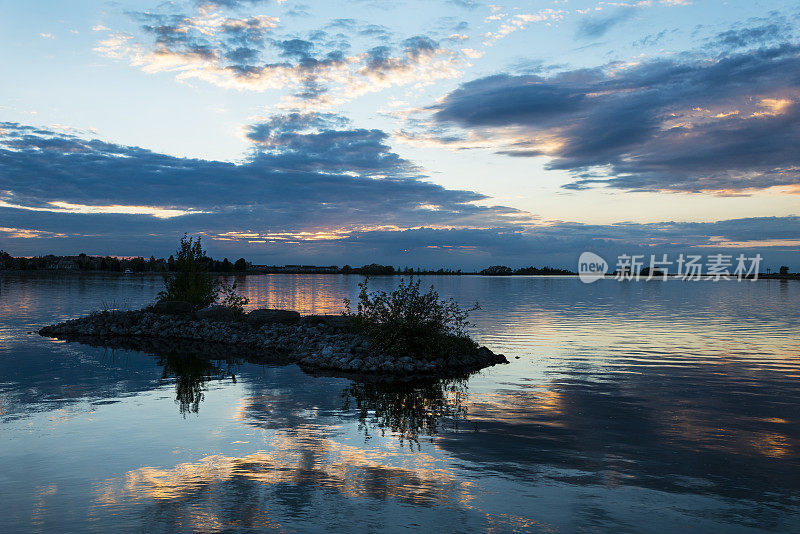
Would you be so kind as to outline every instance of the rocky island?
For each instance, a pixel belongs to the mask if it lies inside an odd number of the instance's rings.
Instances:
[[[280,358],[309,370],[332,371],[337,373],[408,377],[427,376],[454,376],[476,371],[500,363],[508,363],[505,357],[486,348],[468,344],[458,353],[427,357],[410,352],[405,355],[389,354],[365,334],[354,328],[354,318],[343,315],[300,315],[297,311],[266,309],[257,309],[245,314],[217,305],[194,311],[189,303],[168,301],[137,311],[106,311],[48,326],[39,330],[40,335],[71,341],[83,341],[91,344],[135,348],[142,345],[191,346],[208,345],[224,351],[228,349],[248,355],[251,360]]]
[[[432,286],[427,293],[421,292],[419,280],[400,280],[394,292],[368,291],[368,278],[361,282],[356,309],[352,311],[350,299],[344,299],[345,308],[341,315],[300,315],[296,310],[256,309],[244,313],[250,299],[236,292],[236,283],[230,286],[208,272],[206,257],[200,241],[184,235],[176,252],[176,272],[164,277],[164,288],[153,305],[134,311],[107,310],[39,329],[39,335],[114,348],[123,348],[153,352],[194,352],[213,359],[223,359],[235,354],[252,361],[285,361],[295,363],[308,370],[369,375],[381,377],[458,376],[500,363],[508,363],[505,357],[475,343],[465,331],[469,312],[480,308],[463,309],[454,301],[441,299]]]

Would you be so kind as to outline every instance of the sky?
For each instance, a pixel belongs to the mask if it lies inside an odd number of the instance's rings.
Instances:
[[[397,266],[479,268],[494,264],[574,267],[581,252],[589,250],[608,258],[621,254],[762,254],[767,267],[800,267],[800,5],[790,1],[645,0],[637,2],[557,1],[494,3],[471,0],[304,0],[191,0],[176,2],[0,0],[0,61],[5,71],[0,90],[0,247],[13,255],[70,254],[169,256],[184,232],[201,237],[213,257],[244,257],[256,264],[392,264]]]

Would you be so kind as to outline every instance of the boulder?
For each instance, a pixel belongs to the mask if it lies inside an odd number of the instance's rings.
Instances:
[[[192,312],[192,307],[191,303],[183,301],[162,301],[156,303],[153,307],[153,311],[158,314],[169,315],[188,314]]]
[[[349,317],[341,315],[309,315],[304,318],[308,322],[325,324],[327,326],[335,328],[345,328],[350,325],[351,321]]]
[[[290,323],[298,321],[300,318],[300,314],[296,311],[272,309],[257,309],[247,313],[247,321],[254,324],[279,323]]]
[[[200,319],[203,319],[211,321],[231,321],[236,319],[239,317],[239,313],[235,310],[221,305],[212,305],[196,312],[196,316]]]

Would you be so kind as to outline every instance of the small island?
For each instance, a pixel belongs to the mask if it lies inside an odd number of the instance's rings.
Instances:
[[[420,279],[402,280],[393,292],[369,291],[367,278],[360,285],[361,289],[355,311],[347,299],[341,315],[302,315],[293,310],[255,309],[245,313],[244,307],[250,302],[235,292],[236,285],[226,286],[203,269],[201,241],[184,236],[177,252],[178,271],[165,277],[165,286],[156,303],[141,310],[127,311],[107,310],[41,328],[38,333],[43,336],[98,345],[135,348],[143,346],[184,344],[188,347],[198,344],[224,352],[233,351],[255,361],[280,359],[308,370],[384,377],[459,376],[501,363],[508,363],[505,357],[479,345],[465,333],[468,313],[479,307],[464,309],[452,300],[442,300],[432,287],[425,293],[420,290]]]

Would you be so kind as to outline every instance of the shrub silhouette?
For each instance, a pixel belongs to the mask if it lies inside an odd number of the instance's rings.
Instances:
[[[181,239],[175,258],[175,272],[165,275],[164,280],[165,289],[158,293],[158,301],[185,301],[190,303],[197,309],[207,306],[215,302],[221,282],[207,272],[207,263],[199,236],[196,241],[185,234]]]
[[[453,299],[441,300],[432,285],[427,293],[421,293],[419,281],[401,279],[397,289],[390,293],[382,291],[369,292],[367,278],[359,284],[360,291],[356,312],[352,311],[350,299],[345,299],[345,315],[352,318],[356,329],[362,331],[388,353],[394,356],[410,356],[430,360],[473,352],[478,346],[465,332],[469,312],[480,308],[478,304],[469,309],[463,309]]]

